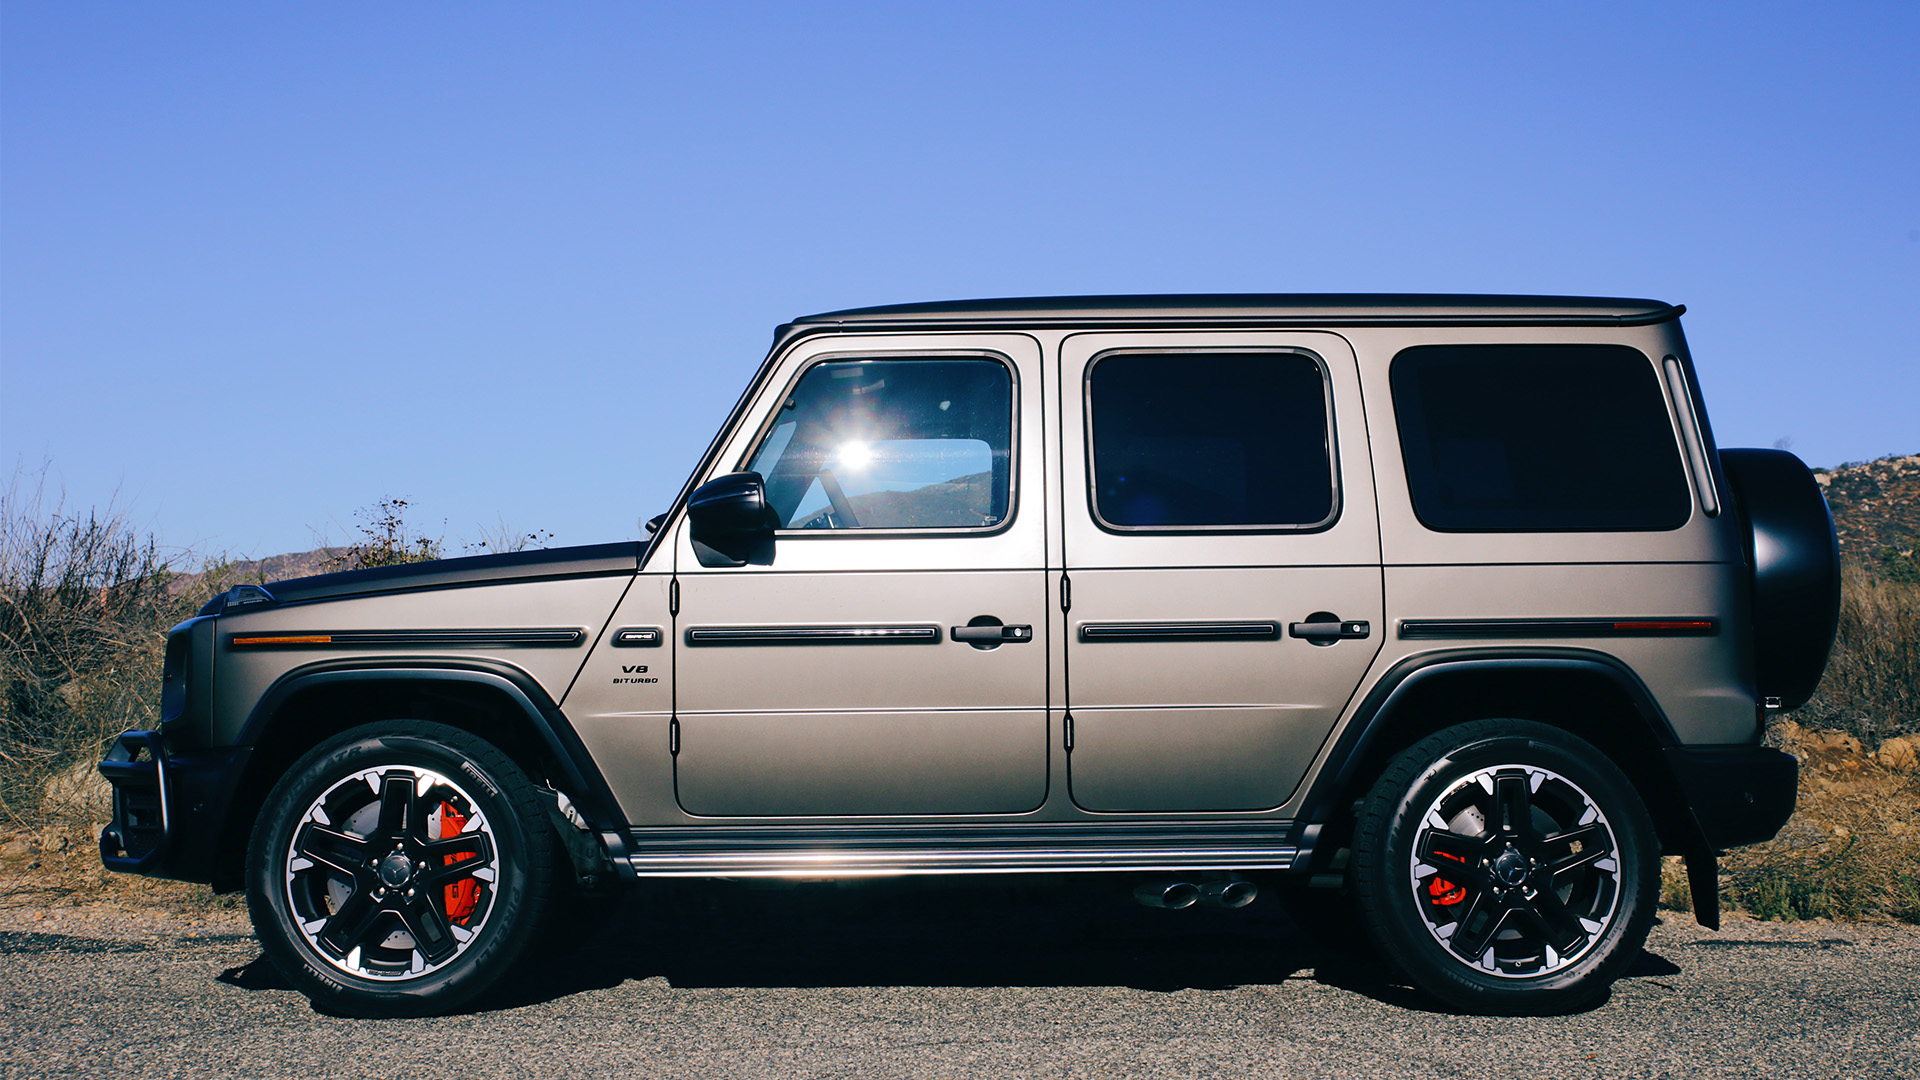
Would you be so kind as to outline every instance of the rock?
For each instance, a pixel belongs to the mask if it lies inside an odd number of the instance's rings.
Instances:
[[[1874,760],[1884,768],[1897,771],[1912,771],[1920,766],[1920,751],[1912,737],[1901,736],[1886,740],[1874,755]]]

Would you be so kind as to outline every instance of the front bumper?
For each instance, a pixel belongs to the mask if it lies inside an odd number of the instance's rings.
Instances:
[[[238,747],[169,752],[160,732],[132,730],[122,733],[98,768],[113,787],[113,815],[100,837],[101,860],[108,870],[205,883],[211,882],[219,843],[232,798],[252,748]]]
[[[1708,747],[1673,747],[1666,750],[1669,766],[1680,785],[1709,849],[1713,851],[1762,842],[1775,836],[1794,810],[1797,790],[1798,760],[1775,749],[1757,746],[1712,746]]]

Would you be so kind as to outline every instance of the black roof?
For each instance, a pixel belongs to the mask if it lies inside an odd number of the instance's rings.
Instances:
[[[830,326],[864,327],[968,324],[972,325],[1089,326],[1151,323],[1171,325],[1641,325],[1676,318],[1684,308],[1649,299],[1548,296],[1446,294],[1177,294],[1037,297],[963,300],[864,307],[805,316],[788,325],[796,329]]]

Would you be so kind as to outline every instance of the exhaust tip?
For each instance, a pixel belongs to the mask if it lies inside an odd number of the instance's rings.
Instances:
[[[1169,910],[1179,910],[1192,906],[1201,898],[1201,890],[1192,884],[1183,882],[1152,882],[1136,886],[1133,894],[1136,902],[1146,907]]]
[[[1257,886],[1252,882],[1241,880],[1207,882],[1197,889],[1199,902],[1208,907],[1234,909],[1245,907],[1253,902],[1258,894]]]

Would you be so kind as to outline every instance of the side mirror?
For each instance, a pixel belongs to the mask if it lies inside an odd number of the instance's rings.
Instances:
[[[779,518],[767,502],[763,477],[754,471],[722,475],[700,486],[691,494],[688,504],[689,533],[696,556],[704,567],[742,566],[748,563],[769,564],[772,560],[773,537]]]

